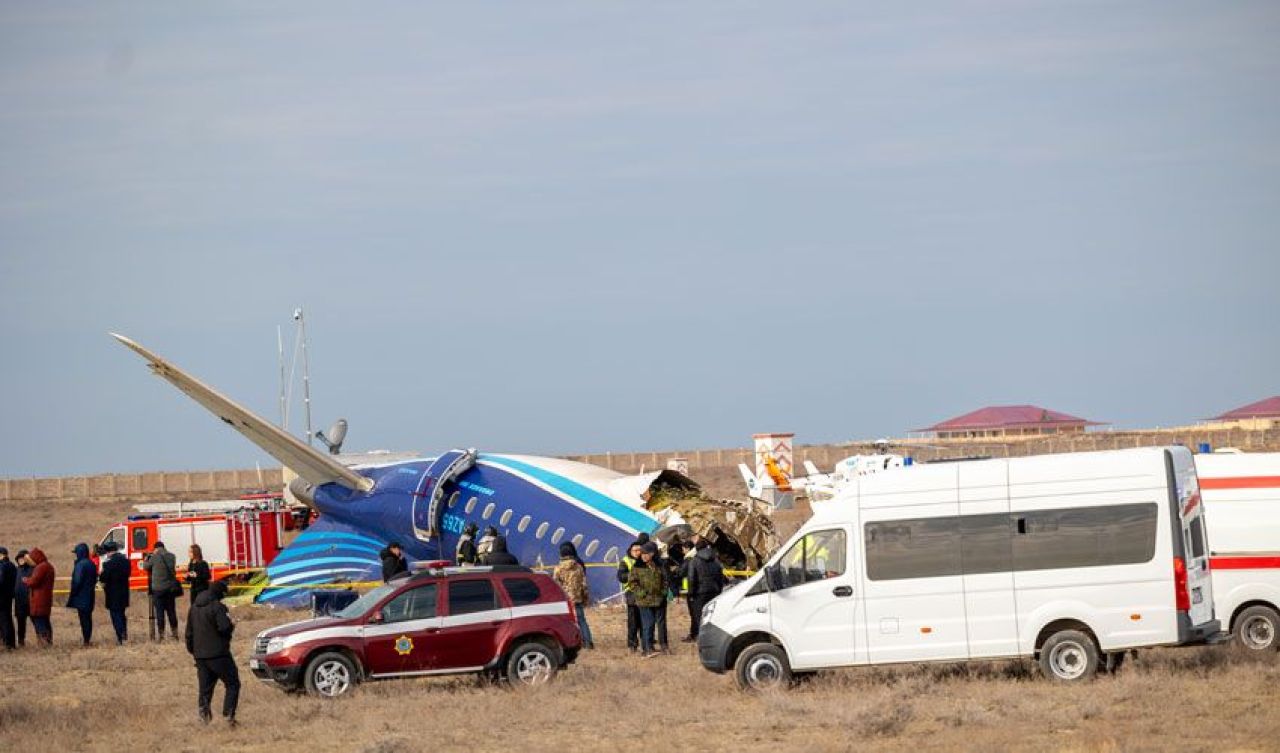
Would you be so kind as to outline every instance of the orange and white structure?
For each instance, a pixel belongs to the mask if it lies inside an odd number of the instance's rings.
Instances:
[[[205,561],[210,565],[212,581],[249,573],[266,567],[286,545],[286,533],[296,528],[294,514],[279,495],[261,494],[233,500],[144,504],[134,506],[138,513],[111,527],[101,540],[100,545],[114,543],[131,562],[130,588],[136,590],[146,590],[149,575],[142,567],[143,557],[154,551],[156,542],[163,542],[167,551],[176,556],[179,580],[185,578],[188,549],[192,544],[200,545]]]
[[[776,509],[789,509],[794,506],[795,491],[791,483],[793,468],[793,447],[794,433],[762,433],[753,435],[755,462],[754,472],[744,464],[739,464],[739,471],[747,485],[749,496],[767,503]]]
[[[1216,615],[1238,643],[1248,649],[1274,651],[1280,648],[1280,453],[1241,453],[1229,450],[1197,455],[1195,459],[1207,526]]]

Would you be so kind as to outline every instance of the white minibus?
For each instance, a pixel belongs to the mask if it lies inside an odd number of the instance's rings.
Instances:
[[[821,506],[760,572],[722,593],[705,607],[698,642],[701,664],[713,672],[733,671],[741,687],[757,689],[787,684],[793,675],[846,666],[1034,657],[1047,677],[1062,682],[1082,681],[1117,667],[1126,651],[1140,647],[1204,642],[1218,635],[1196,469],[1189,449],[1171,447],[920,465],[858,478]]]

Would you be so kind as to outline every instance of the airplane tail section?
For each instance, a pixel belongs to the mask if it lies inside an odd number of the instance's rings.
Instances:
[[[314,522],[274,559],[267,569],[267,580],[255,598],[256,602],[285,607],[304,607],[309,605],[311,591],[326,587],[341,588],[343,583],[381,582],[381,563],[379,552],[386,544],[353,527],[322,516]]]
[[[143,357],[154,373],[169,382],[308,482],[317,486],[328,483],[337,483],[355,491],[369,491],[373,485],[372,480],[350,470],[333,458],[308,445],[266,420],[248,410],[132,340],[119,334],[109,333],[116,339]]]

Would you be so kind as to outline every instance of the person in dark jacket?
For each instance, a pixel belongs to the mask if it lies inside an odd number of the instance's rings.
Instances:
[[[27,550],[19,550],[14,558],[17,568],[14,605],[15,610],[17,646],[21,647],[25,645],[27,626],[30,619],[30,591],[24,580],[30,576],[34,567],[30,561]]]
[[[34,631],[41,644],[46,646],[51,645],[53,634],[51,620],[53,590],[56,574],[55,568],[40,548],[33,548],[29,555],[33,565],[32,573],[23,580],[29,591],[30,615]]]
[[[510,554],[507,548],[507,539],[503,536],[499,535],[494,537],[492,543],[490,551],[479,558],[479,564],[492,566],[497,565],[520,565],[519,561],[514,555]]]
[[[11,650],[16,648],[16,633],[13,621],[13,609],[16,593],[18,574],[17,567],[10,561],[7,548],[0,546],[0,637],[6,649]]]
[[[390,542],[380,553],[383,581],[388,582],[402,573],[408,572],[408,567],[399,542]]]
[[[143,558],[142,569],[149,573],[149,591],[154,607],[154,617],[159,641],[164,639],[166,617],[174,640],[178,640],[178,621],[176,609],[176,599],[182,590],[176,574],[176,557],[169,552],[162,541],[157,541],[151,553]]]
[[[222,602],[228,588],[226,581],[216,581],[195,599],[188,613],[185,636],[187,650],[193,656],[197,670],[198,688],[198,714],[201,721],[207,723],[212,720],[211,705],[213,693],[219,680],[223,682],[225,690],[222,714],[230,726],[236,726],[235,716],[240,688],[239,674],[230,649],[235,626],[226,607]]]
[[[467,522],[464,527],[455,552],[455,560],[457,565],[476,565],[478,554],[475,539],[479,527],[473,522]]]
[[[82,645],[87,646],[91,645],[93,628],[92,615],[95,606],[98,575],[97,567],[89,556],[89,546],[82,541],[76,545],[72,551],[76,558],[73,568],[68,598],[66,606],[77,610],[82,636]]]
[[[190,587],[190,597],[193,603],[197,595],[207,589],[211,580],[211,573],[209,565],[203,558],[202,549],[199,544],[192,544],[189,548],[189,561],[185,578]]]
[[[99,580],[102,584],[104,593],[104,604],[109,613],[118,645],[122,645],[127,641],[128,631],[126,610],[129,606],[130,594],[129,585],[131,570],[129,559],[119,552],[119,546],[114,542],[108,542],[105,556],[101,563]]]
[[[639,650],[641,627],[639,609],[636,604],[629,581],[630,572],[641,559],[642,543],[638,540],[629,545],[627,553],[619,562],[616,573],[617,580],[622,584],[626,614],[626,639],[629,650],[634,653]]]
[[[705,539],[699,539],[696,544],[695,554],[690,560],[688,571],[688,603],[691,620],[690,635],[684,640],[692,641],[697,639],[703,610],[706,604],[721,593],[727,581],[721,564],[715,551]]]

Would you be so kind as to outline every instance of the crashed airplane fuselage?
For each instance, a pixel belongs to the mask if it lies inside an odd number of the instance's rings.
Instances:
[[[696,491],[698,485],[672,470],[629,477],[605,468],[562,459],[456,450],[441,455],[382,464],[348,467],[246,409],[128,338],[112,335],[147,360],[150,368],[299,475],[291,487],[319,516],[267,568],[268,581],[256,600],[279,605],[303,605],[316,585],[380,580],[379,551],[391,541],[400,542],[411,561],[451,559],[466,522],[493,526],[507,538],[509,551],[524,565],[550,567],[559,562],[559,544],[573,541],[585,563],[593,599],[604,600],[619,594],[615,570],[620,557],[640,532],[656,533],[663,523],[645,507],[646,498],[660,490]]]

